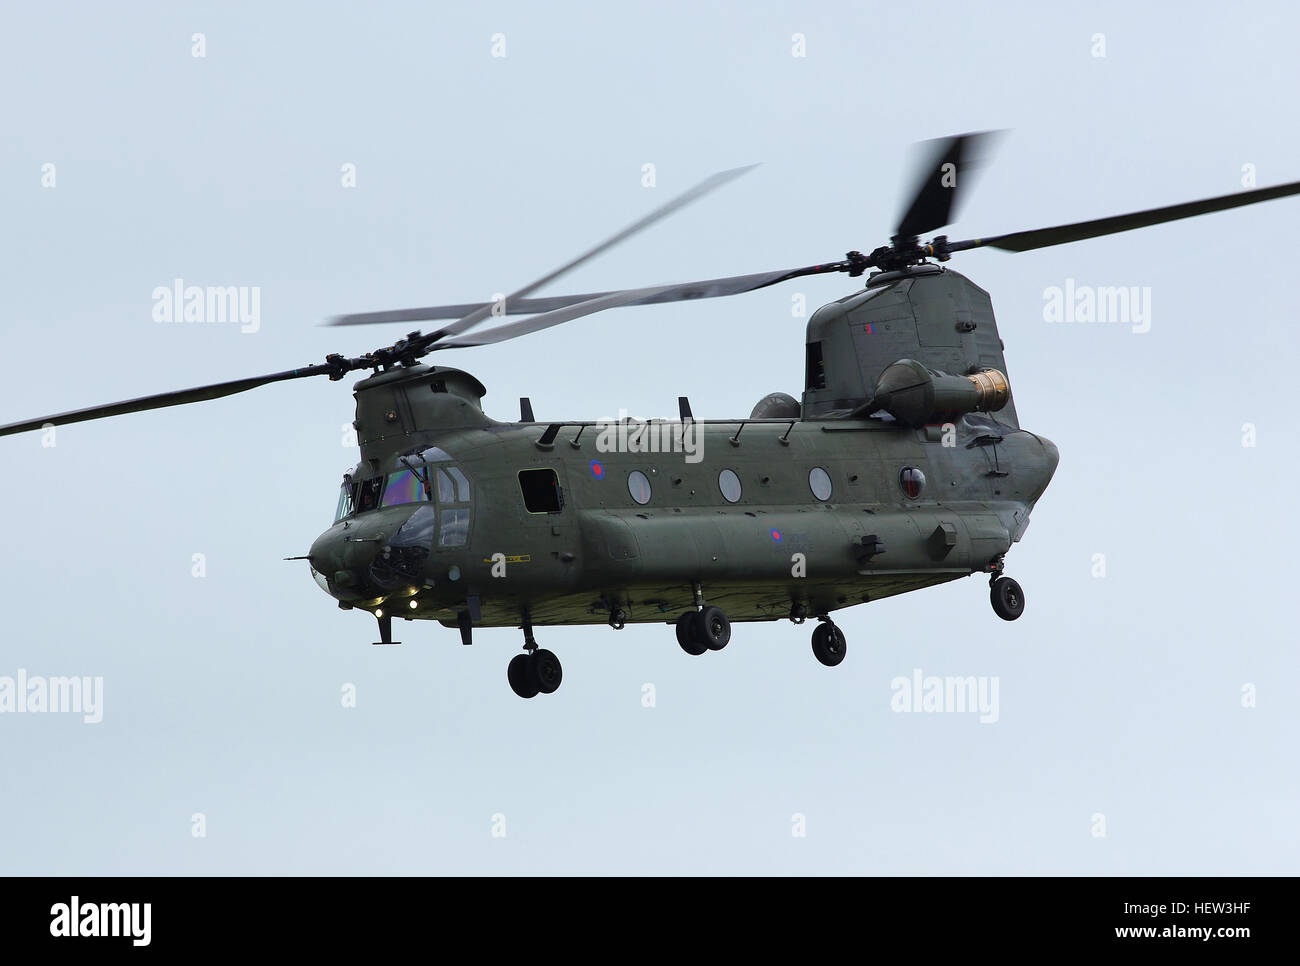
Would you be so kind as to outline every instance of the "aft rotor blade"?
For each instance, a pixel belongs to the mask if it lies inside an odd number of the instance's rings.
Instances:
[[[559,278],[593,258],[709,193],[748,172],[758,165],[749,165],[716,173],[626,227],[589,250],[506,297],[507,312],[519,314],[511,309],[511,303]],[[455,322],[441,330],[444,336],[456,335],[477,325],[492,315],[494,303],[483,303],[476,306],[446,306],[434,308],[438,315],[419,315],[420,310],[397,310],[390,312],[365,313],[361,316],[341,316],[332,320],[333,324],[356,324],[389,321],[421,321],[426,319],[451,317],[442,313],[449,309],[466,309]],[[563,306],[551,305],[545,311]],[[578,300],[587,300],[583,295]]]
[[[949,248],[954,251],[966,248],[991,247],[1014,252],[1024,252],[1136,229],[1289,196],[1300,194],[1300,181],[1257,189],[1191,202],[1082,222],[1019,232],[951,244]]]
[[[955,215],[955,206],[967,187],[967,177],[984,164],[999,132],[975,132],[924,143],[929,149],[927,162],[920,168],[909,206],[899,222],[895,235],[901,238],[909,238],[928,233],[951,223]]]
[[[0,426],[0,437],[42,428],[48,424],[56,426],[120,415],[193,403],[241,393],[270,383],[329,373],[331,369],[325,364],[279,373],[169,392],[52,415],[17,423]]]

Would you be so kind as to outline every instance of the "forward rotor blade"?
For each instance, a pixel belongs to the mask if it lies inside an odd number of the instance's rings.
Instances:
[[[985,163],[999,132],[976,132],[923,143],[931,149],[928,162],[920,169],[910,204],[898,225],[894,235],[903,238],[918,236],[950,224],[955,216],[955,206],[966,188],[968,176]]]
[[[972,248],[991,247],[1014,252],[1024,252],[1131,230],[1293,195],[1300,194],[1300,181],[1138,212],[1071,224],[1031,230],[972,240],[973,244],[957,243],[950,246],[950,250],[960,250],[957,246]]]
[[[511,304],[564,275],[593,258],[709,193],[758,166],[749,165],[714,174],[631,224],[591,249],[506,297],[505,301],[508,314],[520,314]],[[423,315],[421,308],[336,317],[331,324],[366,324],[390,321],[422,321],[427,319],[452,317],[449,310],[467,310],[456,316],[457,321],[441,330],[446,337],[469,330],[491,316],[494,303],[435,307],[432,315]],[[549,304],[543,311],[548,311],[563,305]],[[569,297],[587,301],[587,296]],[[537,300],[547,304],[551,300]],[[568,300],[561,304],[575,304]]]
[[[325,323],[331,326],[343,326],[377,324],[396,322],[421,322],[445,319],[459,319],[479,309],[486,307],[491,308],[492,303],[476,302],[349,314],[334,316]],[[505,316],[534,314],[549,311],[610,293],[590,293],[581,295],[518,299],[506,302],[501,313]]]
[[[739,294],[802,276],[849,270],[849,262],[836,262],[795,269],[720,278],[695,282],[578,296],[563,297],[565,304],[548,312],[519,321],[494,327],[462,339],[445,340],[434,344],[431,349],[463,348],[496,343],[541,330],[578,318],[616,307],[692,300]]]
[[[169,407],[219,398],[247,391],[270,383],[329,373],[331,368],[325,364],[267,375],[158,394],[120,402],[107,404],[0,426],[0,436],[10,435],[41,428],[48,424],[57,426],[119,415]]]
[[[846,270],[843,261],[801,268],[718,278],[667,286],[650,287],[639,291],[658,293],[635,298],[618,305],[641,305],[719,297],[744,293],[801,276]],[[458,318],[467,311],[480,307],[474,304],[440,306],[339,317],[330,324],[355,325],[394,321],[417,321],[442,318]],[[549,312],[612,295],[621,294],[620,290],[508,301],[503,315],[530,315]]]
[[[515,322],[494,327],[458,339],[444,340],[433,344],[431,350],[462,348],[498,343],[560,324],[581,317],[608,309],[635,303],[639,300],[659,295],[670,287],[662,286],[602,294],[588,300]]]

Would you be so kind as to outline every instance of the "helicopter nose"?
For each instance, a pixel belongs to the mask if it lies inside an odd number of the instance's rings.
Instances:
[[[394,594],[407,595],[425,583],[423,570],[432,542],[434,514],[432,508],[422,507],[405,514],[385,512],[369,519],[355,520],[346,525],[337,525],[319,536],[312,546],[310,554],[313,571],[320,575],[316,581],[332,596],[343,602],[371,601]]]
[[[319,585],[332,596],[344,602],[372,599],[379,595],[370,589],[366,577],[370,563],[377,550],[375,543],[350,540],[350,535],[331,530],[319,536],[312,546],[310,552],[310,560],[314,577]]]

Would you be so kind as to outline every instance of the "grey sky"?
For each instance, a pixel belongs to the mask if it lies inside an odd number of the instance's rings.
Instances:
[[[1020,622],[997,620],[980,577],[842,612],[850,656],[834,671],[813,661],[805,625],[737,625],[727,651],[694,660],[679,651],[669,625],[538,630],[565,665],[564,687],[550,699],[519,701],[504,678],[518,632],[482,631],[471,649],[438,625],[403,624],[401,648],[372,649],[373,620],[338,610],[295,562],[331,518],[339,475],[356,460],[340,429],[352,416],[351,382],[282,384],[218,402],[62,428],[52,449],[36,433],[2,440],[5,542],[2,674],[103,675],[105,717],[0,714],[0,823],[12,830],[0,863],[5,873],[1296,873],[1300,802],[1294,747],[1300,714],[1289,499],[1296,476],[1294,227],[1299,199],[1034,253],[970,252],[950,263],[993,294],[1021,423],[1061,447],[1061,468],[1007,564],[1029,600]],[[485,298],[528,282],[713,171],[762,160],[757,171],[577,272],[553,290],[589,291],[804,265],[884,243],[897,214],[909,142],[972,129],[1011,128],[950,235],[989,235],[1233,192],[1251,164],[1260,186],[1300,178],[1300,135],[1285,108],[1300,79],[1294,48],[1300,14],[1282,4],[1236,9],[1203,2],[1072,11],[1034,3],[974,9],[854,4],[253,4],[9,5],[0,34],[1,331],[8,360],[0,421],[291,367],[388,343],[408,327],[329,330],[316,324],[333,313]],[[682,393],[701,417],[743,416],[764,393],[801,390],[803,321],[790,315],[795,292],[814,307],[860,284],[836,275],[715,302],[615,310],[501,346],[461,351],[455,361],[488,385],[487,412],[508,419],[528,394],[540,418],[672,415]],[[155,324],[150,293],[179,277],[190,284],[261,286],[261,326]],[[1000,717],[892,713],[890,681],[913,672],[998,677]],[[1044,289],[1075,284],[1150,287],[1152,327],[1045,323]],[[343,684],[356,685],[357,708],[340,707]],[[343,164],[356,164],[357,187],[340,187]],[[191,836],[192,814],[206,815],[207,837]]]

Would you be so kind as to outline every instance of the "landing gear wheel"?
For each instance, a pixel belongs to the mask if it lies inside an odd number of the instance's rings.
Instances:
[[[828,620],[819,624],[813,631],[811,640],[813,653],[817,660],[825,666],[832,667],[836,666],[842,662],[846,655],[846,639],[842,631],[834,624]]]
[[[697,611],[685,611],[678,619],[676,623],[676,632],[677,640],[683,651],[693,656],[703,655],[709,646],[698,639],[695,626],[698,615]]]
[[[997,578],[991,582],[990,595],[992,607],[997,616],[1006,621],[1014,621],[1022,615],[1025,607],[1025,598],[1022,590],[1018,582],[1011,578],[1003,576]]]
[[[524,654],[519,654],[508,663],[508,680],[511,688],[518,697],[527,699],[534,697],[539,693],[538,687],[531,683],[529,668],[530,655]]]
[[[731,636],[730,622],[726,615],[720,608],[713,606],[706,606],[695,615],[694,634],[695,639],[702,642],[710,650],[721,650],[728,644]]]
[[[616,630],[620,630],[624,629],[627,619],[627,615],[624,610],[615,608],[611,613],[608,622],[611,627]]]
[[[530,686],[535,686],[538,693],[545,694],[550,694],[557,690],[562,680],[562,667],[557,657],[550,650],[538,649],[528,657],[527,669]]]

